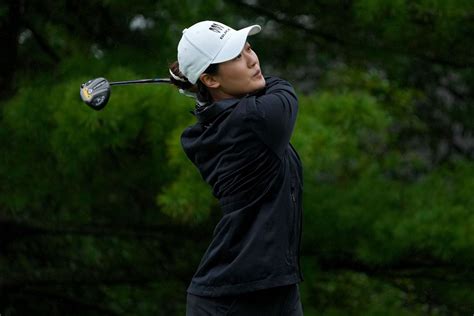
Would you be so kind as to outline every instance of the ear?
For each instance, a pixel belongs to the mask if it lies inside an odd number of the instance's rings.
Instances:
[[[206,87],[211,88],[219,88],[220,86],[220,82],[216,80],[216,79],[213,75],[209,75],[209,74],[204,73],[200,75],[200,79]]]

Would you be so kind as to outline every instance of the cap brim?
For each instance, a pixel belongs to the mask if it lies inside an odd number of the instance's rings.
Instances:
[[[248,36],[257,34],[261,31],[261,27],[258,25],[253,25],[234,32],[230,38],[227,41],[221,50],[217,55],[212,61],[211,63],[221,63],[232,59],[239,55],[243,48],[247,40]]]

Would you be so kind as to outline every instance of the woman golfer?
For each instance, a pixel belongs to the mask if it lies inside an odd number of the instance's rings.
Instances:
[[[214,231],[213,238],[196,271],[187,290],[187,316],[204,315],[303,315],[298,285],[303,280],[299,262],[302,221],[302,167],[298,154],[289,142],[298,112],[298,102],[293,88],[287,81],[274,77],[263,77],[258,58],[246,38],[261,31],[257,24],[237,31],[216,21],[202,21],[184,30],[178,46],[178,61],[170,66],[171,79],[182,93],[195,95],[197,101],[196,108],[193,112],[197,119],[195,124],[185,129],[181,137],[182,146],[187,156],[199,170],[203,178],[212,188],[212,192],[219,201],[223,214]]]

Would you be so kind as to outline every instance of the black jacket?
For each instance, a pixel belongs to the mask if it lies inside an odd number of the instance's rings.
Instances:
[[[266,77],[266,87],[256,94],[237,99],[228,99],[211,104],[203,110],[194,110],[198,122],[184,131],[181,137],[182,146],[188,157],[198,168],[204,180],[211,185],[214,196],[219,200],[223,215],[215,228],[212,240],[188,288],[188,293],[204,296],[219,296],[239,294],[256,290],[297,283],[303,280],[299,263],[299,253],[302,223],[302,168],[300,158],[290,142],[298,110],[298,101],[292,86],[286,81],[273,77]]]

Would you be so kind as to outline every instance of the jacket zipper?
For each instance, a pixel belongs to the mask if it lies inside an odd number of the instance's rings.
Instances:
[[[294,188],[292,185],[291,192],[291,198],[293,207],[292,210],[291,235],[290,244],[289,246],[291,251],[290,252],[292,255],[293,257],[293,248],[295,241],[296,228],[295,230],[296,225],[296,219],[297,205],[295,196],[294,192]]]
[[[301,268],[300,259],[300,249],[302,234],[302,216],[300,213],[299,220],[299,233],[298,242],[296,246],[296,252],[298,268],[298,272],[301,278],[302,278]],[[293,220],[295,226],[296,224],[296,215],[299,211],[297,207],[296,199],[294,193],[292,189],[291,193],[294,209],[293,216]],[[293,234],[294,236],[294,231]]]
[[[297,248],[298,267],[298,269],[301,280],[303,280],[302,271],[301,273],[300,255],[300,251],[302,235],[302,215],[303,214],[299,213],[299,236]]]
[[[295,217],[297,213],[299,217],[299,233],[298,242],[296,246],[296,252],[298,268],[298,272],[301,279],[302,280],[303,280],[302,271],[301,273],[300,255],[300,251],[302,235],[302,222],[303,220],[302,215],[304,215],[300,211],[297,206],[296,199],[294,194],[294,190],[296,186],[296,184],[292,187],[291,194],[294,206],[295,213]],[[290,142],[290,146],[294,154],[297,158],[298,161],[300,161],[300,158],[298,154]]]

